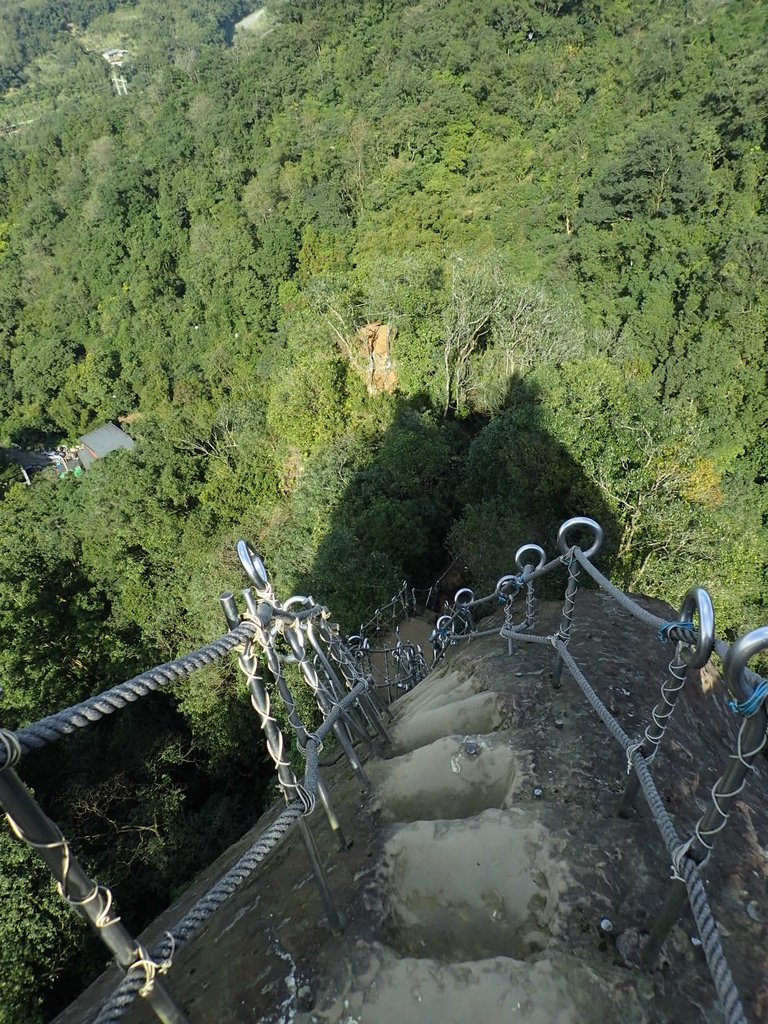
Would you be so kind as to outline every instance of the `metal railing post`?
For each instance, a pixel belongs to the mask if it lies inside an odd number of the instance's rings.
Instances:
[[[132,968],[145,970],[146,954],[112,911],[111,894],[107,888],[99,885],[85,871],[73,853],[69,844],[53,821],[44,813],[30,792],[13,769],[7,766],[0,773],[0,802],[16,835],[30,846],[45,863],[58,883],[59,891],[69,904],[87,919],[125,972]],[[153,973],[147,979],[144,995],[158,1019],[165,1024],[188,1024],[186,1017],[174,1001],[163,984]]]
[[[292,794],[299,794],[300,788],[289,762],[284,759],[284,742],[282,733],[272,715],[269,695],[258,672],[257,658],[247,648],[239,657],[239,664],[248,681],[252,703],[260,718],[269,753],[275,764],[279,782],[286,804],[290,804]],[[331,893],[313,834],[306,818],[301,817],[297,823],[318,888],[329,925],[334,932],[342,933],[343,925]],[[232,593],[224,593],[220,598],[223,611],[228,623],[240,618]],[[252,640],[247,647],[252,648]]]
[[[600,549],[603,539],[603,530],[597,522],[586,517],[575,517],[562,524],[558,532],[557,541],[569,573],[560,625],[557,634],[562,643],[567,646],[569,642],[578,583],[581,569],[572,554],[571,547],[567,541],[567,533],[574,527],[588,528],[594,535],[593,543],[583,555],[587,558],[593,558]],[[561,686],[563,662],[559,652],[555,656],[552,675],[552,685],[557,688]]]
[[[714,846],[714,836],[725,828],[731,806],[743,789],[755,758],[765,746],[768,727],[768,713],[765,702],[768,687],[750,687],[744,672],[747,663],[754,655],[768,648],[768,627],[763,627],[747,634],[735,642],[726,655],[724,669],[731,692],[744,694],[744,702],[732,702],[734,710],[746,716],[739,731],[736,753],[729,756],[730,763],[712,788],[712,805],[696,824],[693,837],[677,851],[677,861],[688,857],[700,866],[707,860]],[[663,943],[687,902],[687,890],[678,863],[674,863],[675,878],[643,950],[642,959],[646,966],[655,961]]]
[[[694,586],[686,594],[682,603],[678,619],[679,626],[669,622],[660,634],[662,641],[669,638],[677,641],[674,656],[669,665],[670,678],[666,679],[661,688],[661,699],[652,710],[652,723],[646,728],[644,736],[637,749],[647,763],[651,763],[655,757],[686,681],[687,669],[701,669],[711,657],[715,640],[715,616],[710,596],[704,588]],[[617,811],[618,816],[628,818],[632,816],[634,802],[640,786],[637,774],[631,771],[631,762],[628,762],[629,779]],[[699,625],[694,649],[687,645],[694,636],[692,616],[698,613]]]

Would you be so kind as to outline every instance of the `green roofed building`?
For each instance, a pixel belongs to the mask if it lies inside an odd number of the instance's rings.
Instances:
[[[118,426],[112,423],[108,423],[87,433],[78,439],[82,448],[78,453],[79,461],[84,469],[88,468],[93,462],[118,449],[132,449],[136,446],[134,440]]]

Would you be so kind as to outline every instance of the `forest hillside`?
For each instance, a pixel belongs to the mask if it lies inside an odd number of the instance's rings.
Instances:
[[[759,0],[527,0],[512,4],[480,0],[270,0],[254,31],[234,26],[251,8],[228,0],[8,0],[0,21],[0,445],[47,450],[109,420],[121,423],[137,444],[98,461],[79,478],[38,474],[27,488],[11,460],[0,467],[0,725],[12,729],[208,640],[223,630],[215,597],[238,577],[232,541],[245,535],[264,553],[280,593],[311,592],[352,629],[404,580],[428,586],[451,562],[479,587],[500,575],[523,540],[550,544],[557,524],[574,513],[600,518],[609,539],[600,565],[621,585],[677,604],[693,582],[709,588],[725,636],[763,624],[767,617],[768,221],[768,7]],[[83,837],[83,860],[111,883],[130,928],[138,928],[256,817],[268,785],[248,704],[229,668],[213,670],[86,738],[30,759],[24,775],[67,833]],[[99,956],[32,856],[0,832],[0,1023],[43,1021],[92,975]],[[102,54],[125,50],[117,69]]]

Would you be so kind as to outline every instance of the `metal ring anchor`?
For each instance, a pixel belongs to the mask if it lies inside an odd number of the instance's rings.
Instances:
[[[726,656],[724,664],[724,670],[727,683],[733,692],[739,692],[745,701],[752,697],[754,690],[745,677],[745,669],[747,664],[755,655],[764,650],[768,649],[768,625],[754,630],[746,634],[733,643]]]
[[[579,527],[591,530],[594,535],[594,540],[590,548],[582,553],[589,560],[598,553],[602,545],[604,537],[604,532],[601,526],[593,519],[586,517],[574,517],[563,523],[558,531],[557,540],[558,547],[563,554],[567,554],[573,545],[567,544],[566,535],[571,529]]]
[[[693,612],[697,612],[699,621],[696,644],[694,649],[684,646],[680,650],[681,658],[689,668],[697,669],[703,667],[709,659],[713,651],[715,640],[715,620],[714,611],[711,599],[707,591],[701,587],[693,587],[685,594],[678,619],[680,623],[692,623]]]
[[[454,596],[454,604],[459,605],[467,605],[474,601],[474,594],[472,590],[468,588],[460,588]],[[462,599],[463,595],[468,595],[466,598]]]
[[[515,562],[522,573],[526,566],[525,557],[526,553],[534,554],[538,556],[538,563],[534,565],[534,570],[541,569],[546,562],[546,554],[543,548],[537,544],[529,543],[520,547],[515,555]],[[497,586],[497,594],[498,592],[498,584]]]
[[[509,574],[501,577],[496,584],[495,594],[498,598],[502,598],[515,595],[519,590],[521,585],[517,576]],[[509,595],[508,588],[514,587],[513,595]]]
[[[260,596],[271,590],[267,571],[261,558],[247,541],[239,540],[236,547],[239,559],[246,574]]]

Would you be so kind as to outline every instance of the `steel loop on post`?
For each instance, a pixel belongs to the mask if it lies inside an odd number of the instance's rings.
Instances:
[[[743,636],[731,646],[725,658],[724,669],[726,681],[730,689],[743,695],[743,701],[731,703],[732,709],[743,716],[737,740],[737,751],[729,756],[729,764],[711,789],[712,806],[701,817],[695,826],[693,835],[673,855],[674,880],[651,933],[644,954],[644,960],[649,963],[655,960],[665,939],[684,907],[688,893],[686,882],[685,860],[696,866],[704,864],[714,848],[714,837],[726,827],[731,806],[744,788],[755,758],[765,746],[768,727],[768,712],[766,708],[768,684],[751,685],[746,676],[747,663],[760,652],[768,649],[768,627],[762,627]]]
[[[433,654],[432,665],[433,667],[443,654],[449,645],[453,642],[452,638],[454,634],[452,616],[448,615],[442,615],[437,620],[433,631],[430,637],[430,642],[433,649]]]
[[[574,517],[562,523],[557,536],[557,545],[563,555],[567,555],[574,545],[568,543],[567,534],[578,528],[583,528],[591,531],[594,536],[593,544],[585,551],[581,549],[585,558],[590,559],[594,558],[602,547],[604,532],[601,526],[593,519],[586,517]]]
[[[515,563],[521,571],[524,571],[528,563],[526,556],[530,554],[535,554],[538,559],[537,564],[533,566],[534,570],[541,569],[546,563],[546,553],[542,547],[533,543],[528,543],[521,546],[517,551],[515,555]]]
[[[515,595],[518,591],[520,587],[520,582],[517,576],[512,574],[508,574],[501,577],[497,582],[494,593],[499,601],[504,602],[507,598]]]
[[[542,547],[536,544],[529,543],[520,547],[515,555],[515,562],[521,573],[526,586],[526,609],[525,628],[532,629],[535,623],[535,608],[536,602],[534,581],[525,579],[526,575],[542,568],[546,563],[546,553]],[[535,554],[538,560],[536,565],[526,559]]]
[[[725,659],[724,669],[726,680],[732,691],[741,693],[745,702],[751,701],[758,689],[757,685],[750,685],[746,672],[746,668],[749,661],[758,654],[768,649],[768,627],[762,627],[748,633],[732,644]]]
[[[273,593],[266,569],[261,558],[247,541],[239,540],[236,546],[237,553],[242,566],[259,597],[269,597]]]
[[[684,596],[676,626],[672,623],[666,624],[662,637],[669,636],[677,640],[674,655],[669,665],[669,676],[661,686],[661,699],[654,707],[651,713],[651,722],[646,728],[643,738],[631,751],[637,750],[649,765],[654,760],[685,683],[688,668],[697,669],[703,667],[711,656],[715,640],[715,617],[711,598],[703,587],[691,587]],[[639,778],[632,771],[632,759],[629,755],[627,770],[630,776],[617,812],[620,817],[627,818],[632,815],[634,802],[639,788]],[[699,623],[698,633],[694,631],[693,614],[698,615]],[[689,641],[696,635],[695,646],[691,647]]]
[[[571,555],[576,546],[568,543],[568,534],[578,528],[590,530],[594,538],[592,544],[583,554],[584,558],[591,559],[598,553],[602,545],[604,535],[602,527],[594,520],[587,517],[574,517],[563,523],[558,531],[557,542],[568,570],[568,579],[558,636],[566,647],[570,639],[570,634],[580,571],[579,562]],[[556,687],[560,687],[563,664],[562,657],[558,651],[555,657],[552,676],[552,684]]]
[[[693,627],[693,614],[697,614],[699,622],[694,649],[684,644],[680,652],[682,659],[690,669],[701,669],[711,657],[715,642],[715,616],[711,599],[707,591],[701,587],[692,587],[685,595],[680,611],[679,620],[683,629]]]

